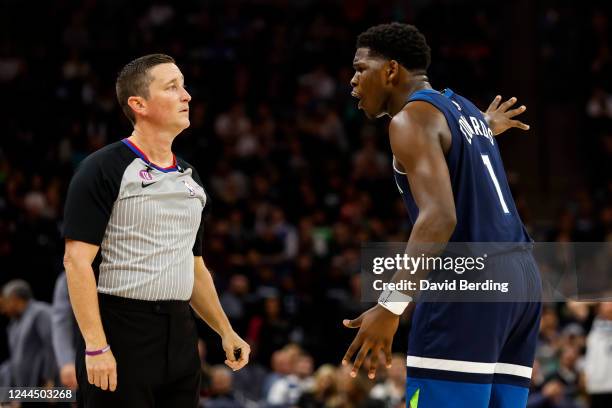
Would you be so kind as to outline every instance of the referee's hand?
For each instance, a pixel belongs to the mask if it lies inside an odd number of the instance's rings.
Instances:
[[[225,364],[234,371],[236,371],[244,367],[249,362],[250,346],[232,330],[233,331],[222,337],[222,345],[226,355]]]
[[[117,386],[117,378],[116,361],[112,353],[112,349],[96,356],[85,356],[85,361],[88,379],[89,383],[105,390],[115,391]]]

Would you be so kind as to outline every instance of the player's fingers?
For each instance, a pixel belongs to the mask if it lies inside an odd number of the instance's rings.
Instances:
[[[361,326],[361,323],[363,319],[364,314],[361,314],[360,316],[353,320],[345,319],[343,321],[344,326],[348,328],[357,328]]]
[[[496,110],[498,107],[501,100],[501,96],[499,95],[497,95],[490,104],[488,108],[487,107],[487,112]]]
[[[353,365],[352,372],[351,370],[351,375],[352,377],[356,377],[357,373],[362,365],[368,353],[372,346],[370,342],[364,342],[361,347]]]
[[[518,108],[510,110],[507,112],[506,113],[506,117],[511,118],[523,113],[527,109],[525,105],[523,105]]]
[[[375,378],[378,362],[379,354],[382,347],[382,345],[375,345],[370,354],[369,368],[368,377],[371,380]]]
[[[502,112],[505,112],[512,106],[516,103],[517,99],[516,97],[513,97],[508,100],[502,103],[499,108]]]
[[[522,130],[529,130],[530,128],[530,126],[522,122],[517,120],[514,120],[510,122],[510,123],[512,127],[518,128]]]
[[[117,373],[116,368],[112,370],[109,376],[109,390],[114,392],[116,390],[117,384]]]
[[[361,338],[358,334],[349,347],[342,360],[342,364],[344,365],[348,364],[351,360],[354,354],[361,345]]]
[[[387,342],[383,348],[383,349],[385,356],[386,367],[389,368],[391,367],[392,363],[392,344],[391,342]]]

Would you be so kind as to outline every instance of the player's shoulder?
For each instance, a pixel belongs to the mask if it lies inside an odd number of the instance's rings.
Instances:
[[[444,114],[437,107],[426,101],[416,100],[405,105],[402,110],[392,117],[389,127],[390,133],[410,134],[417,131],[426,131],[432,129],[437,129],[444,125],[446,120]]]

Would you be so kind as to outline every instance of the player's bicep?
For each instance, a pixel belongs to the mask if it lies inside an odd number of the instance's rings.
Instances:
[[[438,215],[454,216],[455,212],[454,201],[449,172],[441,143],[437,133],[437,126],[433,123],[428,123],[420,117],[402,112],[392,120],[389,130],[392,150],[396,158],[403,166],[415,201],[419,209],[419,214],[434,213]]]

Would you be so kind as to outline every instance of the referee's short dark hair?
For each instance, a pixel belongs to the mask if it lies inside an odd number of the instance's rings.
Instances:
[[[395,60],[406,69],[411,70],[426,71],[430,65],[431,57],[431,51],[423,34],[414,25],[404,24],[395,22],[388,24],[382,24],[371,27],[367,30],[358,36],[356,48],[369,48],[371,55]]]
[[[7,298],[13,296],[19,298],[23,300],[28,301],[32,298],[32,291],[30,285],[25,281],[21,279],[12,280],[5,284],[2,290],[2,296]]]
[[[128,104],[128,98],[132,96],[140,96],[146,98],[149,96],[148,89],[152,79],[148,72],[153,67],[160,64],[169,63],[175,63],[175,60],[169,55],[159,54],[151,54],[140,57],[130,62],[123,67],[118,76],[116,82],[116,93],[118,101],[124,113],[133,124],[135,124],[135,117],[134,113]]]

